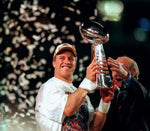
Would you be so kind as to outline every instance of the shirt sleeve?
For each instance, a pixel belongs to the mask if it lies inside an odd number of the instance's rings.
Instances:
[[[37,102],[36,105],[36,110],[37,110],[46,117],[51,120],[58,123],[62,123],[64,119],[65,116],[63,114],[64,110],[67,100],[68,96],[64,91],[59,88],[56,87],[52,85],[51,86],[45,85],[43,85],[41,89],[39,91],[36,101]]]

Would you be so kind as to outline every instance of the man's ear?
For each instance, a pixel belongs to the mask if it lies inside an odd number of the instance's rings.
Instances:
[[[54,68],[56,64],[54,63],[56,63],[54,59],[52,62],[52,64]]]

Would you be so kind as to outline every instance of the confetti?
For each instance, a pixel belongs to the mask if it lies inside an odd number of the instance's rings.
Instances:
[[[34,109],[35,103],[35,98],[39,89],[43,82],[45,82],[53,72],[52,61],[54,51],[57,45],[64,42],[67,42],[72,44],[79,49],[80,44],[88,43],[79,36],[78,27],[84,19],[96,19],[97,13],[93,5],[93,13],[90,13],[83,17],[84,11],[83,9],[85,1],[81,0],[69,0],[65,1],[62,5],[58,3],[47,3],[47,1],[43,1],[35,0],[32,1],[28,0],[23,1],[7,0],[3,0],[4,9],[2,13],[0,27],[0,45],[1,52],[0,53],[0,69],[1,73],[0,86],[0,129],[5,130],[27,130],[31,131],[36,128],[35,115]],[[78,69],[74,75],[74,82],[78,82],[83,79],[83,73],[85,70],[85,63],[90,59],[86,56],[82,56],[79,51],[78,57],[79,61]],[[89,7],[90,10],[92,6],[89,2]]]

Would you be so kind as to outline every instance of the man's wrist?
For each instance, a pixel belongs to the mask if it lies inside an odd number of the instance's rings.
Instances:
[[[79,87],[85,89],[89,91],[95,90],[96,88],[96,84],[88,79],[86,78],[85,77],[81,83],[80,83]]]
[[[98,107],[98,110],[103,113],[105,114],[108,113],[110,107],[111,101],[108,102],[110,103],[105,103],[101,98],[100,103]]]

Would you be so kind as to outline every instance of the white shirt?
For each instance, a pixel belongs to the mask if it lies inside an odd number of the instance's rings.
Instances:
[[[35,115],[36,120],[41,129],[41,131],[61,131],[63,122],[65,117],[65,115],[63,114],[66,103],[67,102],[68,94],[66,94],[66,92],[70,92],[73,93],[77,88],[71,84],[63,81],[54,77],[53,77],[50,79],[41,86],[39,90],[38,94],[36,98]],[[88,125],[93,118],[94,113],[94,109],[93,106],[92,106],[88,96],[86,96],[86,98],[88,103],[89,117]]]

